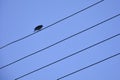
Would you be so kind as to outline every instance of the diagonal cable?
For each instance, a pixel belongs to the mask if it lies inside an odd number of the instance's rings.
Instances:
[[[116,53],[118,54],[115,54],[104,59],[92,64],[82,68],[73,72],[63,76],[55,80],[60,80],[74,74],[82,71],[86,69],[96,65],[103,62],[108,60],[112,58],[120,55],[120,53]]]
[[[21,76],[15,79],[16,80],[20,79],[31,74],[43,69],[52,65],[59,62],[71,57],[80,53],[87,50],[100,44],[105,42],[118,36],[120,36],[120,33],[119,33],[115,35],[113,35],[113,36],[103,40],[99,42],[87,47],[83,49],[81,49],[81,50],[71,54],[72,55],[69,55],[58,60],[49,64],[44,66],[32,71]]]
[[[24,59],[34,55],[47,49],[60,43],[71,38],[84,32],[96,27],[97,26],[102,24],[116,17],[120,16],[120,14],[118,14],[116,15],[111,17],[105,20],[94,25],[90,27],[79,32],[70,36],[59,41],[53,44],[46,47],[35,52],[21,58],[8,64],[4,66],[0,67],[0,69],[2,69],[16,63]]]
[[[35,32],[32,33],[28,35],[16,40],[4,45],[5,46],[0,47],[0,49],[2,49],[10,45],[22,40],[31,36],[39,32],[48,28],[52,26],[65,20],[71,17],[84,11],[100,3],[104,1],[105,0],[100,0],[102,1],[99,1],[83,9],[72,14],[64,18],[57,21],[52,24],[51,24],[44,28],[39,31]]]

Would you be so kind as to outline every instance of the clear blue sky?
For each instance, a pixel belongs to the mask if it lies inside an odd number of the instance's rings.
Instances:
[[[64,17],[69,15],[90,5],[100,0],[0,0],[0,27],[1,25],[0,34],[0,47],[10,42],[20,38],[26,35],[33,33],[35,27],[41,24],[45,27]],[[120,13],[120,0],[106,0],[101,3],[85,11],[66,20],[53,26],[38,33],[32,36],[21,41],[11,45],[5,48],[0,50],[0,66],[3,66],[7,64],[34,52],[65,38],[80,31],[96,24],[102,21],[115,15]],[[119,33],[120,31],[120,16],[111,20],[88,31],[83,33],[63,42],[48,49],[14,64],[5,68],[0,70],[0,80],[13,80],[18,77],[50,63],[62,58],[75,52],[85,48],[100,41]],[[65,60],[43,69],[20,79],[21,80],[55,80],[60,77],[81,68],[103,59],[107,57],[120,52],[120,36],[117,37],[99,45],[74,56]],[[111,59],[107,61],[90,68],[67,77],[62,80],[120,80],[120,56],[116,57]]]

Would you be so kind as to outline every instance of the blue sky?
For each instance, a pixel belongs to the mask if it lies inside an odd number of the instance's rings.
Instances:
[[[99,1],[100,0],[58,0],[60,1],[54,0],[0,0],[0,23],[1,27],[0,32],[0,47],[10,42],[25,36],[26,35],[33,33],[35,27],[41,24],[45,27],[71,14]],[[91,8],[57,24],[53,26],[35,34],[30,37],[6,47],[0,50],[0,65],[1,67],[10,63],[27,55],[37,51],[50,45],[69,36],[78,32],[94,25],[102,21],[120,13],[120,5],[118,0],[105,0],[97,5]],[[32,71],[43,66],[62,58],[73,53],[85,48],[100,41],[110,37],[119,33],[120,33],[120,16],[119,16],[90,30],[83,33],[63,42],[48,49],[38,53],[32,56],[7,67],[0,69],[0,80],[14,80],[14,79]],[[65,60],[55,64],[31,74],[20,79],[21,80],[56,80],[56,79],[74,71],[110,56],[120,52],[120,36],[117,37],[110,40],[78,54]],[[119,69],[120,65],[120,55],[114,58],[90,68],[67,77],[62,80],[120,80],[120,75],[119,77],[120,71]]]

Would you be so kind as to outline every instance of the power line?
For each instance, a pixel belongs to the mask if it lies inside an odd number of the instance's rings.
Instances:
[[[73,72],[63,76],[57,79],[58,80],[60,80],[64,78],[74,74],[86,69],[96,65],[110,59],[119,55],[120,55],[120,53],[116,53],[118,54],[115,54],[111,56],[97,62],[87,66]]]
[[[116,15],[111,17],[105,20],[94,25],[90,27],[79,32],[70,36],[59,41],[53,44],[46,47],[35,52],[21,58],[8,64],[4,66],[0,67],[0,69],[2,69],[16,63],[24,59],[36,54],[43,51],[47,49],[60,43],[73,37],[84,32],[89,30],[93,28],[106,22],[116,17],[120,16],[120,14],[118,14]]]
[[[57,21],[52,24],[51,24],[44,28],[40,30],[41,31],[46,29],[52,26],[65,20],[73,16],[86,10],[104,1],[105,0],[100,0],[102,1],[99,1],[83,9],[72,14],[64,18]],[[34,32],[28,35],[16,40],[9,43],[1,47],[0,48],[1,49],[2,49],[12,44],[22,40],[31,36],[39,32],[39,31],[36,32]]]
[[[14,80],[17,80],[31,74],[36,72],[40,70],[50,66],[54,64],[64,60],[78,54],[81,52],[85,51],[89,49],[98,45],[107,41],[120,35],[120,33],[117,34],[113,36],[103,40],[99,42],[85,48],[81,50],[71,54],[72,55],[69,55],[58,60],[49,64],[39,68],[30,72],[19,77]]]

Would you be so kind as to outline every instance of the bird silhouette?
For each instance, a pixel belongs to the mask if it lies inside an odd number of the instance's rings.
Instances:
[[[35,30],[33,31],[37,31],[41,30],[42,26],[43,28],[43,25],[39,25],[33,29]]]

